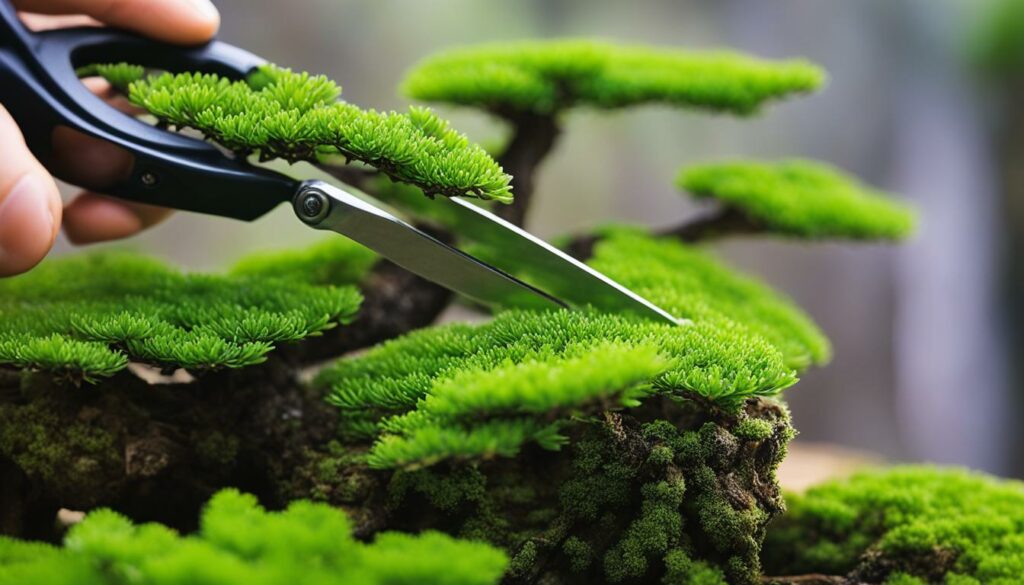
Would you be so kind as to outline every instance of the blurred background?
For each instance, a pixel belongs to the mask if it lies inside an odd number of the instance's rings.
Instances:
[[[1024,474],[1024,382],[1019,368],[1024,241],[1024,8],[992,16],[996,0],[780,0],[530,1],[470,0],[214,0],[225,16],[221,37],[288,67],[328,74],[343,85],[346,99],[367,108],[403,108],[408,102],[395,91],[404,71],[425,55],[447,47],[488,41],[546,37],[583,36],[693,48],[733,48],[770,58],[805,57],[827,68],[832,79],[822,92],[767,107],[759,118],[741,119],[658,108],[639,108],[616,113],[580,112],[566,120],[567,131],[540,176],[530,227],[545,237],[616,219],[658,226],[673,224],[694,209],[671,185],[677,169],[689,163],[733,157],[780,158],[798,156],[825,160],[913,202],[921,209],[921,233],[905,246],[812,244],[762,238],[715,244],[714,249],[740,269],[756,274],[791,296],[813,316],[835,344],[832,364],[811,371],[787,394],[802,441],[835,443],[896,459],[962,464],[1006,475]],[[215,269],[252,250],[297,245],[319,237],[282,208],[252,225],[182,214],[128,244],[197,269]],[[442,108],[442,113],[478,142],[500,139],[503,129],[479,113]]]

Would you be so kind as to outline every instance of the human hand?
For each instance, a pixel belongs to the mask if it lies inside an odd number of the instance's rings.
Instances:
[[[74,243],[89,243],[126,237],[159,222],[171,212],[167,209],[115,200],[91,191],[82,192],[64,208],[55,181],[29,151],[15,122],[0,103],[0,266],[0,277],[25,272],[38,263],[51,248],[62,223],[68,238]],[[212,38],[219,26],[219,15],[209,0],[12,0],[27,25],[34,30],[83,25],[108,25],[132,30],[161,41],[185,44],[199,44]],[[86,185],[108,185],[130,172],[132,158],[116,146],[61,127],[54,135],[55,151],[68,173]],[[126,107],[123,102],[119,104],[110,86],[101,80],[88,80],[90,89],[117,107]]]

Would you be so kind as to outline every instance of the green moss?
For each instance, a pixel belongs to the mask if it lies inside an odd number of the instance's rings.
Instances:
[[[816,89],[824,82],[824,74],[818,67],[803,61],[770,62],[728,52],[703,53],[583,40],[558,40],[493,44],[452,50],[426,59],[409,73],[402,86],[406,94],[417,99],[478,107],[509,117],[525,114],[549,115],[570,107],[586,105],[604,108],[616,108],[648,103],[660,103],[684,107],[697,107],[742,114],[753,113],[766,101]]]
[[[328,78],[265,65],[244,81],[232,81],[213,74],[186,73],[141,77],[127,85],[130,101],[156,117],[163,124],[179,128],[191,128],[244,157],[257,151],[263,161],[278,158],[293,161],[336,155],[374,167],[394,180],[418,186],[430,195],[469,195],[506,202],[511,202],[510,178],[488,154],[427,109],[414,106],[406,113],[367,111],[352,104],[337,101],[342,89]],[[123,86],[126,77],[142,71],[121,65],[98,65],[86,73],[108,74],[114,84]]]
[[[665,557],[666,572],[662,582],[666,585],[727,585],[727,581],[721,570],[702,561],[693,558],[682,549],[676,549],[669,552]]]
[[[302,501],[292,502],[284,512],[269,513],[260,508],[253,497],[227,489],[212,498],[202,517],[200,533],[185,538],[156,523],[136,526],[123,517],[108,510],[94,511],[68,532],[63,549],[0,538],[0,584],[13,585],[27,583],[107,585],[129,583],[226,585],[240,583],[256,585],[287,582],[300,584],[351,583],[391,585],[433,583],[445,585],[483,585],[497,583],[508,561],[502,553],[486,545],[456,540],[432,531],[419,534],[381,533],[368,545],[351,538],[349,522],[340,511],[324,505]]]
[[[97,253],[47,261],[26,275],[0,281],[0,365],[53,372],[91,381],[124,370],[129,360],[149,363],[162,367],[181,367],[195,370],[224,367],[240,367],[261,362],[277,343],[299,340],[353,319],[362,298],[354,287],[317,286],[266,276],[221,276],[180,273],[153,259],[127,253]]]
[[[974,582],[1008,584],[1017,582],[1024,571],[1024,483],[1000,480],[965,471],[920,466],[863,472],[847,480],[829,482],[808,491],[805,495],[789,497],[789,512],[770,529],[764,557],[770,571],[776,574],[815,572],[850,575],[860,581],[893,583],[932,582],[963,583]]]
[[[55,411],[60,405],[45,395],[33,395],[28,402],[0,402],[0,454],[12,460],[27,475],[40,480],[64,498],[76,499],[77,494],[103,488],[97,482],[108,470],[123,464],[119,448],[112,433],[102,427],[98,421],[77,420],[70,424]]]
[[[562,360],[529,359],[516,363],[510,361],[490,369],[469,369],[457,372],[451,378],[438,381],[412,412],[387,419],[381,424],[386,433],[375,445],[369,460],[370,466],[382,468],[430,464],[443,458],[505,456],[514,455],[525,441],[532,440],[552,448],[558,448],[562,442],[554,437],[555,427],[519,417],[546,416],[556,413],[569,417],[584,412],[588,407],[635,406],[651,389],[650,380],[670,366],[653,345],[613,343],[604,343],[574,351],[570,349]],[[506,421],[477,422],[482,418],[511,417]]]
[[[102,77],[108,81],[113,87],[123,91],[127,90],[130,84],[143,78],[146,73],[145,68],[141,66],[124,63],[119,63],[115,64],[94,64],[76,69],[76,74],[80,77]]]
[[[592,563],[594,554],[592,547],[589,543],[580,538],[575,536],[571,536],[565,540],[562,546],[565,555],[569,561],[570,567],[572,571],[579,573],[588,569]]]
[[[201,462],[205,465],[213,467],[223,467],[231,465],[237,458],[239,447],[239,440],[237,436],[216,431],[212,431],[194,440],[196,452]]]
[[[734,419],[705,423],[694,429],[681,429],[664,419],[642,424],[636,438],[626,422],[596,426],[573,446],[572,472],[560,487],[561,507],[572,536],[561,549],[571,567],[579,564],[575,559],[584,551],[602,561],[592,570],[580,565],[589,579],[611,582],[653,582],[660,577],[664,583],[697,584],[725,583],[752,584],[760,582],[760,564],[758,556],[768,520],[783,509],[774,473],[793,434],[786,410],[764,403],[758,409],[745,411],[744,416],[764,422],[772,430],[766,437],[741,445],[729,428],[740,424]]]
[[[489,323],[477,327],[459,324],[422,331],[384,344],[355,359],[343,360],[321,373],[316,383],[330,391],[330,400],[342,410],[343,418],[353,417],[362,424],[371,416],[379,421],[370,432],[384,432],[371,451],[370,463],[379,467],[429,465],[448,458],[482,458],[515,455],[525,442],[535,442],[552,449],[562,444],[558,428],[590,410],[633,407],[650,393],[706,399],[725,409],[736,410],[747,397],[773,394],[794,382],[794,377],[774,347],[724,319],[708,318],[686,326],[672,326],[620,316],[582,312],[505,312]]]
[[[237,262],[229,273],[234,276],[286,279],[291,282],[300,282],[315,285],[332,285],[359,284],[378,258],[373,252],[349,239],[333,235],[328,238],[305,248],[285,250],[275,250],[247,255]]]
[[[682,531],[683,520],[679,512],[685,493],[685,481],[680,477],[671,481],[664,480],[643,485],[641,489],[642,500],[640,514],[631,524],[621,540],[606,553],[604,560],[605,572],[610,582],[620,582],[628,578],[641,578],[648,572],[650,558],[663,556],[671,548],[677,545]]]
[[[745,418],[732,429],[732,433],[739,439],[747,441],[762,441],[770,437],[773,430],[772,426],[769,422],[759,419]]]
[[[595,248],[590,265],[673,314],[697,321],[726,319],[732,323],[728,326],[738,335],[745,329],[750,337],[762,337],[776,346],[783,355],[788,366],[801,369],[813,364],[822,364],[830,359],[831,349],[828,340],[808,316],[787,298],[749,277],[743,276],[698,248],[677,242],[651,237],[638,230],[626,228],[608,228]]]
[[[859,240],[897,240],[905,238],[913,232],[915,221],[914,213],[904,205],[825,164],[801,160],[790,160],[776,163],[764,163],[745,161],[704,165],[683,170],[677,181],[679,186],[699,198],[713,198],[749,217],[754,224],[774,233],[806,238],[841,238]]]

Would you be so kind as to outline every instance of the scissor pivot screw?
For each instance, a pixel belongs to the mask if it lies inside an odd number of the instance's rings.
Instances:
[[[296,212],[300,219],[309,224],[316,224],[326,216],[330,209],[330,202],[326,194],[314,188],[309,188],[299,193],[294,206]]]
[[[140,179],[143,185],[147,187],[152,187],[156,186],[159,181],[157,177],[154,173],[150,172],[146,172],[141,175]]]

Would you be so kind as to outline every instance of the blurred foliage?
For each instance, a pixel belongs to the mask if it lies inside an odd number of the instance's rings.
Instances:
[[[821,69],[805,61],[772,62],[734,53],[705,53],[579,40],[555,40],[482,45],[444,52],[427,58],[410,72],[403,84],[403,91],[411,97],[422,100],[472,106],[507,116],[526,114],[550,115],[567,108],[584,105],[606,108],[618,108],[647,103],[662,103],[683,107],[696,107],[739,114],[752,114],[766,101],[816,89],[824,82],[825,74]]]
[[[974,58],[980,67],[995,75],[1016,77],[1024,76],[1024,0],[993,0],[987,3],[981,2],[977,3],[983,11],[980,21],[973,33],[971,50]]]
[[[716,199],[727,207],[738,210],[750,219],[753,224],[768,232],[806,238],[840,238],[860,240],[900,240],[912,234],[916,218],[911,208],[893,200],[888,196],[861,184],[857,180],[826,164],[802,160],[789,160],[776,163],[744,161],[701,165],[682,170],[677,181],[678,186],[698,198]]]
[[[821,573],[850,576],[854,581],[918,584],[941,582],[966,585],[1016,585],[1024,573],[1024,484],[955,469],[911,466],[863,472],[849,479],[833,481],[810,489],[806,494],[787,496],[789,511],[770,527],[762,560],[771,574]]]
[[[484,544],[460,541],[433,531],[414,535],[395,533],[381,533],[369,544],[353,539],[350,524],[342,512],[327,505],[296,500],[281,512],[265,512],[254,497],[227,489],[214,496],[203,513],[199,534],[183,537],[159,524],[133,525],[129,520],[110,510],[96,510],[70,529],[62,548],[0,537],[0,585],[44,584],[49,585],[233,585],[242,583],[253,585],[356,583],[363,585],[419,585],[425,583],[444,585],[496,585],[508,561],[503,553]]]

